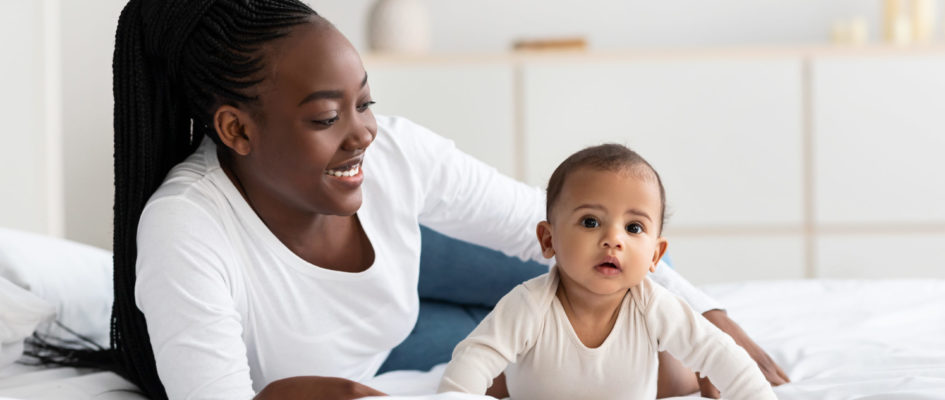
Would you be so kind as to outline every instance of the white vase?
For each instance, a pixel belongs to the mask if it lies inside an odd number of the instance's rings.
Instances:
[[[379,52],[402,53],[423,53],[429,51],[431,42],[429,17],[426,9],[420,0],[377,0],[372,7],[368,19],[368,38],[370,50]]]

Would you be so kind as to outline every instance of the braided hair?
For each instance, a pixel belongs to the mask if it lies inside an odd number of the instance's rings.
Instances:
[[[130,0],[121,13],[118,24],[113,62],[114,128],[114,302],[112,312],[110,349],[60,352],[59,364],[104,367],[113,370],[137,385],[149,398],[164,399],[167,395],[158,377],[144,317],[135,304],[134,295],[137,225],[144,206],[171,168],[192,153],[206,135],[220,144],[211,121],[215,109],[222,105],[254,104],[259,100],[251,89],[263,80],[264,61],[263,46],[268,42],[287,35],[292,27],[312,20],[318,14],[299,0]],[[47,344],[45,361],[53,360]]]

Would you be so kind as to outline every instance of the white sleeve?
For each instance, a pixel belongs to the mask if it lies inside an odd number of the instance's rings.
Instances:
[[[457,149],[452,141],[443,138],[423,127],[404,119],[393,119],[391,127],[399,135],[415,169],[413,173],[420,178],[418,198],[423,199],[423,204],[419,205],[421,223],[443,234],[500,251],[507,255],[546,264],[551,262],[542,257],[535,232],[538,222],[544,219],[545,194],[542,189],[526,185],[500,173],[494,168]]]
[[[701,314],[714,309],[723,309],[721,304],[694,286],[667,264],[661,260],[654,273],[649,274],[650,278],[665,288],[683,299],[696,311]]]
[[[646,307],[645,315],[647,330],[651,340],[655,340],[659,351],[667,351],[688,367],[711,379],[713,384],[718,387],[723,397],[730,400],[757,400],[776,399],[774,392],[757,365],[743,348],[737,345],[732,338],[698,314],[681,299],[674,296],[658,285],[645,281],[643,286],[652,288]]]
[[[459,392],[477,394],[483,394],[492,384],[494,379],[511,363],[515,362],[520,354],[526,352],[532,347],[539,328],[540,315],[524,286],[519,285],[500,300],[496,306],[473,331],[469,336],[458,344],[454,350],[452,357],[445,370],[437,392]]]
[[[143,211],[137,237],[138,248],[137,277],[135,286],[136,304],[145,316],[159,376],[170,399],[249,399],[254,396],[240,319],[231,296],[224,266],[232,261],[233,253],[222,229],[207,213],[191,202],[178,198],[164,198],[151,203]]]

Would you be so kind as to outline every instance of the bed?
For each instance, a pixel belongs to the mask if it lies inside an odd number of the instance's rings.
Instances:
[[[730,314],[784,368],[793,382],[775,389],[781,400],[908,400],[945,399],[945,280],[818,280],[755,281],[707,285],[701,288],[725,304]],[[85,293],[52,294],[57,288],[41,281],[55,275],[59,279],[100,274],[108,261],[107,253],[72,243],[29,235],[24,236],[0,229],[0,279],[45,295],[50,304],[47,308],[37,307],[42,313],[58,312],[71,323],[93,333],[104,329],[102,324],[89,322],[108,314],[100,305],[102,298],[84,299],[88,303],[66,308],[66,303],[75,304],[76,296],[88,296],[99,291],[93,286]],[[41,368],[8,362],[0,368],[0,399],[141,399],[130,383],[111,373],[70,368]],[[400,399],[481,399],[487,397],[455,394],[432,395],[444,366],[440,365],[428,371],[395,371],[376,376],[369,384]],[[0,351],[16,350],[9,321],[11,304],[20,305],[11,286],[0,284]],[[22,262],[27,258],[38,264],[23,269]],[[91,265],[61,265],[63,259]],[[36,256],[41,249],[44,256]]]

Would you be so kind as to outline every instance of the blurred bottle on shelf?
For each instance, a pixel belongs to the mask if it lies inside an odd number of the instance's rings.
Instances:
[[[832,40],[834,44],[843,45],[863,45],[867,43],[868,39],[868,24],[865,17],[853,17],[855,18],[837,20],[833,25],[832,30]]]
[[[935,29],[935,0],[884,0],[883,24],[884,38],[886,42],[901,45],[913,43],[928,43],[933,40]]]
[[[905,12],[906,0],[884,0],[883,26],[884,38],[886,42],[897,44],[908,44],[911,40],[912,32],[911,23]]]
[[[913,41],[917,43],[927,43],[931,41],[933,37],[935,28],[935,9],[933,0],[913,0],[911,5],[912,21],[912,29]]]

